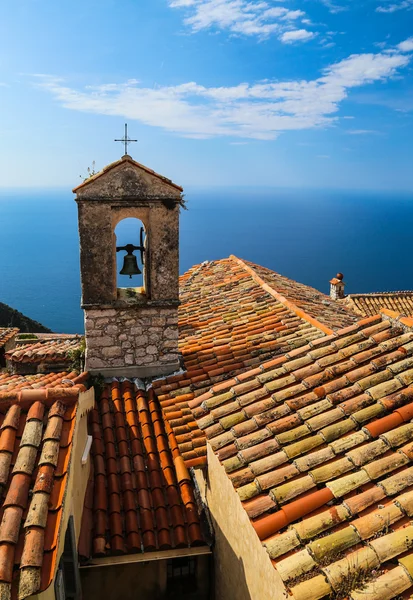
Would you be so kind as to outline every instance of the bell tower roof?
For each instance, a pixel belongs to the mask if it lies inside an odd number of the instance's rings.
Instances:
[[[137,195],[144,196],[149,195],[153,196],[154,191],[160,195],[165,197],[178,196],[183,192],[183,188],[170,180],[142,164],[132,159],[132,157],[126,154],[119,160],[109,164],[96,174],[88,178],[82,183],[73,189],[73,192],[80,196],[98,195],[99,196],[106,195],[110,196],[117,195],[122,191],[121,195]]]

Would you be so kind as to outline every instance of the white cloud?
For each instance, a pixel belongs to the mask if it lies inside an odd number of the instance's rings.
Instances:
[[[376,12],[387,13],[393,13],[402,10],[406,9],[410,10],[413,9],[413,0],[401,0],[401,1],[389,4],[382,4],[376,8]]]
[[[300,29],[298,30],[294,30],[288,31],[282,34],[280,39],[285,43],[291,43],[299,41],[305,41],[311,39],[315,34],[304,29]]]
[[[283,6],[272,6],[272,2],[260,0],[169,0],[169,7],[174,8],[182,8],[187,9],[184,22],[194,33],[202,30],[215,29],[228,31],[232,34],[252,36],[263,38],[273,35],[279,36],[282,42],[283,33],[292,28],[292,23],[305,18],[305,13],[301,10],[292,10]],[[303,41],[310,39],[314,35],[308,35],[299,39]],[[274,0],[278,2],[283,0]]]
[[[336,4],[336,3],[330,0],[320,0],[322,4],[323,4],[328,8],[330,12],[334,14],[348,10],[348,7],[340,4]]]
[[[353,55],[325,69],[321,77],[311,80],[245,83],[230,87],[205,87],[192,81],[174,86],[144,87],[134,79],[120,85],[111,83],[79,90],[66,86],[61,79],[49,77],[38,77],[39,85],[50,92],[59,103],[71,110],[122,117],[166,130],[185,137],[204,138],[223,136],[245,139],[249,138],[266,140],[275,139],[281,132],[309,129],[331,125],[336,119],[340,104],[348,95],[351,89],[391,78],[410,62],[411,56],[396,49],[391,53],[363,54]]]
[[[413,51],[413,37],[411,37],[406,40],[398,44],[397,48],[402,52],[409,52]]]
[[[361,135],[374,134],[378,134],[379,132],[375,130],[359,129],[356,129],[352,130],[347,130],[346,133],[350,135]]]
[[[197,0],[170,0],[170,6],[173,8],[178,8],[191,6],[195,5],[196,1]]]

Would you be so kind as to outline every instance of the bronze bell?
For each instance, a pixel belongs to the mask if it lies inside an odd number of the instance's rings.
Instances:
[[[138,266],[136,257],[133,253],[133,251],[129,251],[124,257],[124,261],[123,266],[120,272],[121,275],[129,275],[130,279],[134,275],[138,275],[142,273]]]

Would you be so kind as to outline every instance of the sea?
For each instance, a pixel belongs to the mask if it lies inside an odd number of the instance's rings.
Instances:
[[[344,274],[347,293],[413,289],[413,194],[357,191],[313,190],[266,188],[194,188],[186,189],[187,210],[182,210],[180,228],[180,273],[184,272],[193,265],[234,255],[272,269],[286,276],[328,293],[330,280],[338,271]],[[0,300],[57,332],[83,333],[83,316],[80,305],[79,245],[77,227],[77,206],[69,189],[6,190],[0,191]],[[136,221],[129,219],[119,224],[116,232],[118,245],[139,242],[139,232]],[[117,264],[121,266],[122,255]]]

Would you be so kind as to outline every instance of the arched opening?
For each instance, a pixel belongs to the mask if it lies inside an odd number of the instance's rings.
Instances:
[[[142,222],[136,218],[125,218],[118,223],[115,229],[116,263],[117,283],[118,295],[126,298],[145,293],[146,243],[146,237],[145,228]]]

